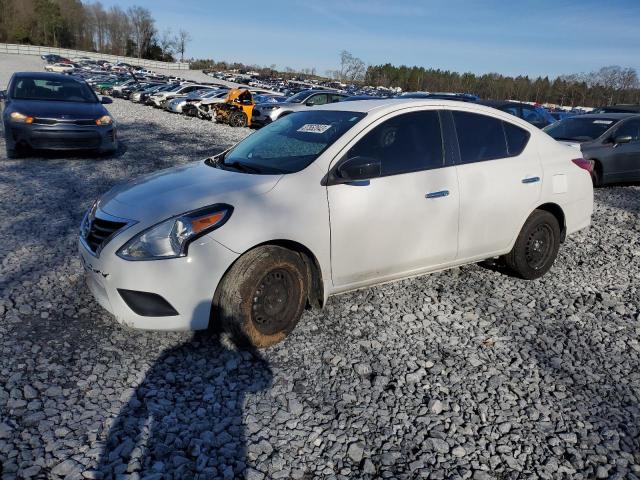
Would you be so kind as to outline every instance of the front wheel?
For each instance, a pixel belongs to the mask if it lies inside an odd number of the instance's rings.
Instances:
[[[230,126],[237,127],[246,127],[248,122],[246,114],[244,112],[236,111],[231,114],[228,122]]]
[[[557,220],[551,213],[541,210],[535,210],[526,221],[517,239],[513,248],[504,258],[507,269],[514,276],[524,279],[531,280],[541,277],[550,269],[556,259],[559,248],[561,233],[560,226]]]
[[[292,331],[297,324],[306,305],[308,293],[308,277],[305,262],[298,253],[279,246],[263,246],[250,251],[243,255],[232,267],[221,282],[216,311],[223,328],[231,333],[238,343],[263,348],[279,343]]]

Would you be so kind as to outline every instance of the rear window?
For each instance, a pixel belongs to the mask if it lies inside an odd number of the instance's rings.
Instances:
[[[52,80],[24,77],[19,77],[14,81],[11,94],[11,98],[26,100],[41,100],[64,101],[86,103],[94,103],[98,101],[96,96],[86,83],[75,80],[71,78],[67,79]]]
[[[544,128],[544,131],[556,140],[581,141],[589,141],[598,138],[602,135],[610,128],[618,122],[618,119],[602,117],[571,117],[552,124]]]

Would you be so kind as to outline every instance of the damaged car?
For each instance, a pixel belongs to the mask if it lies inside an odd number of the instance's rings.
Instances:
[[[213,108],[215,114],[214,118],[217,123],[224,123],[234,127],[244,127],[251,126],[252,113],[255,103],[252,95],[250,91],[245,89],[233,89],[228,92],[224,102],[215,104]]]

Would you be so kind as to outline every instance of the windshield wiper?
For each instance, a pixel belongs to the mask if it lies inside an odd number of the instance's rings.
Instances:
[[[261,170],[257,168],[240,162],[236,160],[228,163],[224,162],[220,163],[222,165],[234,168],[240,171],[243,171],[249,173],[262,173],[262,171]]]

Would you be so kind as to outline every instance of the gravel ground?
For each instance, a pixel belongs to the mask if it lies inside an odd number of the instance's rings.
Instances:
[[[117,100],[109,108],[120,122],[122,147],[115,157],[98,159],[57,155],[8,161],[0,144],[0,478],[61,478],[176,479],[189,478],[310,479],[314,478],[547,479],[640,478],[640,186],[598,189],[593,228],[567,240],[554,267],[545,278],[528,283],[473,265],[331,298],[324,312],[307,312],[286,342],[262,352],[240,352],[224,336],[132,331],[116,324],[93,300],[85,285],[76,252],[77,227],[91,200],[115,183],[142,173],[200,158],[242,138],[248,131],[192,120]]]

